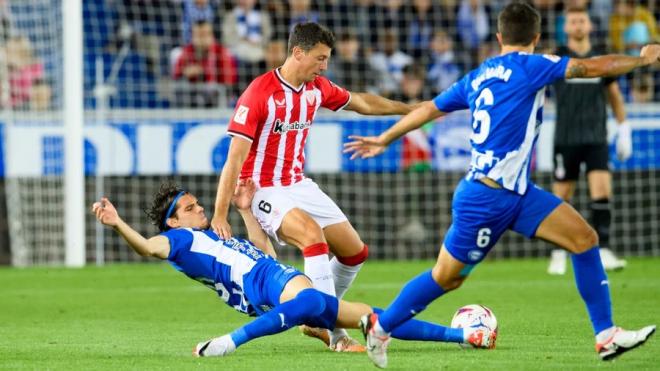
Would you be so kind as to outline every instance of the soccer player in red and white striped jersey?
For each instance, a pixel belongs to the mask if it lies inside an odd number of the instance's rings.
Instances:
[[[334,111],[345,109],[371,115],[407,114],[412,106],[367,93],[349,92],[335,85],[320,74],[326,70],[335,39],[331,32],[318,23],[298,23],[290,33],[287,59],[281,67],[257,77],[244,92],[238,102],[228,130],[232,138],[227,159],[220,177],[211,226],[224,239],[231,238],[231,227],[226,220],[231,196],[238,179],[252,178],[259,188],[252,202],[252,211],[264,231],[281,243],[286,243],[297,247],[303,251],[305,274],[314,282],[314,287],[324,292],[341,298],[352,282],[368,254],[368,249],[339,207],[310,179],[305,177],[303,170],[305,160],[304,147],[315,116],[321,106]],[[349,338],[344,330],[338,329],[330,336],[330,347],[338,351],[359,351],[365,349]],[[330,261],[328,255],[330,250],[336,256]]]

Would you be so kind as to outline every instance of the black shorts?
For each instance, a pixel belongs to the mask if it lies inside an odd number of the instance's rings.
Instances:
[[[574,181],[578,179],[580,172],[580,165],[585,162],[587,174],[593,170],[609,170],[608,164],[609,156],[609,149],[607,144],[596,144],[594,145],[575,145],[565,146],[555,145],[553,161],[554,165],[554,177],[556,181]]]

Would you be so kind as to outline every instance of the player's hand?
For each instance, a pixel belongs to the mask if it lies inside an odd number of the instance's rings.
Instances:
[[[647,64],[651,64],[656,62],[660,62],[660,44],[650,44],[643,47],[640,52],[640,56],[644,59]]]
[[[350,160],[360,157],[364,159],[373,157],[383,153],[387,145],[385,145],[379,137],[372,136],[368,137],[354,135],[349,136],[353,141],[344,144],[344,148],[343,153],[352,153]]]
[[[239,181],[236,187],[233,195],[231,201],[237,209],[242,210],[249,210],[255,193],[256,193],[256,186],[254,181],[250,178],[243,180]]]
[[[95,213],[97,219],[103,224],[109,226],[114,227],[118,224],[120,219],[117,211],[112,203],[104,196],[100,201],[95,202],[92,206],[92,212]]]
[[[219,217],[215,215],[211,221],[211,227],[216,234],[223,239],[226,240],[230,239],[232,236],[231,226],[229,224],[226,218]]]
[[[632,146],[632,136],[630,124],[625,121],[617,126],[616,151],[618,159],[623,162],[627,160],[631,157],[633,149]]]

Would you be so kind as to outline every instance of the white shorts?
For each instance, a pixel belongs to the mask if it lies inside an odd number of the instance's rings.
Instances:
[[[294,208],[298,208],[305,212],[323,228],[329,225],[347,221],[347,218],[333,200],[323,192],[313,180],[306,178],[302,181],[289,186],[278,186],[266,187],[258,189],[254,196],[251,208],[252,212],[264,231],[282,245],[286,244],[277,237],[277,232],[281,225],[283,219],[288,212]]]

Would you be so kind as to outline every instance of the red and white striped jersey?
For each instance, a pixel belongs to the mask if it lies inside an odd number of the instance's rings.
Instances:
[[[252,142],[251,148],[240,175],[241,179],[251,178],[261,187],[280,185],[291,185],[304,179],[303,171],[305,160],[304,148],[311,125],[320,106],[336,111],[349,104],[351,96],[348,91],[333,84],[326,77],[318,76],[312,82],[304,83],[298,87],[293,87],[284,80],[278,70],[273,70],[258,77],[251,83],[238,100],[234,114],[229,124],[228,133],[233,136],[239,136]]]

